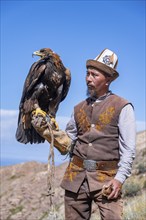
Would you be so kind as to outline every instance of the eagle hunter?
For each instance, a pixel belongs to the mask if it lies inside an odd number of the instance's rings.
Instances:
[[[19,107],[18,126],[16,132],[16,137],[17,141],[25,144],[30,143],[42,143],[46,140],[38,134],[35,130],[31,124],[31,116],[33,111],[36,115],[40,114],[44,116],[48,115],[52,118],[55,118],[60,102],[64,100],[68,93],[70,85],[71,79],[71,75],[69,69],[65,68],[58,54],[54,52],[49,48],[44,48],[34,52],[33,54],[41,57],[37,62],[33,63],[27,76],[24,85],[21,99]]]

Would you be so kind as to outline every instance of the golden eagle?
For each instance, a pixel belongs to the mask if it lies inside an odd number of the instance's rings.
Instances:
[[[16,133],[16,137],[17,141],[25,144],[30,143],[41,143],[45,141],[45,139],[39,135],[31,125],[31,115],[34,110],[36,114],[46,114],[51,117],[55,118],[60,102],[64,100],[69,90],[71,79],[71,75],[69,69],[66,69],[61,60],[58,54],[54,53],[50,48],[44,48],[34,52],[33,55],[41,56],[37,62],[33,63],[27,76],[24,85],[21,99],[19,107],[18,125]]]

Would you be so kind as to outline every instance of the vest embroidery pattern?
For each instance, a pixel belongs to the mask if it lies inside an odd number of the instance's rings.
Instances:
[[[114,177],[117,172],[117,171],[115,168],[114,170],[104,171],[98,171],[97,174],[97,180],[101,182],[103,182],[107,180],[109,180]]]
[[[67,168],[65,174],[64,175],[64,179],[68,180],[68,181],[72,182],[78,173],[84,169],[78,167],[71,162]]]
[[[81,108],[77,114],[77,119],[79,123],[80,127],[82,127],[83,132],[89,131],[90,127],[90,123],[88,119],[85,111],[83,111],[85,110]]]
[[[105,126],[111,122],[111,118],[112,119],[115,112],[115,108],[113,107],[108,107],[105,112],[101,113],[99,116],[98,120],[96,124],[96,129],[99,131],[101,131]]]
[[[95,124],[97,126],[95,126],[98,131],[104,130],[103,129],[106,125],[110,123],[113,117],[115,112],[115,108],[111,106],[112,107],[108,107],[104,112],[100,114]],[[77,114],[77,118],[79,125],[82,129],[83,132],[85,132],[89,131],[91,126],[91,122],[90,122],[84,109],[81,108]]]

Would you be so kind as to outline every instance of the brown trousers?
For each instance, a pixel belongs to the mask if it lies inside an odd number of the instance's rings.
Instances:
[[[110,200],[107,199],[101,195],[101,190],[96,191],[92,192],[89,192],[88,184],[87,181],[84,181],[78,193],[74,193],[66,190],[65,193],[65,220],[81,220],[86,219],[84,220],[89,220],[91,216],[92,206],[92,202],[94,201],[97,205],[99,209],[100,215],[102,220],[121,220],[122,218],[123,206],[123,202],[121,198],[119,197],[118,199]]]

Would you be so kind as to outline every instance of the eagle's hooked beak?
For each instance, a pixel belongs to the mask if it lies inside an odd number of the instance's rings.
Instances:
[[[36,56],[40,56],[42,58],[43,57],[42,53],[39,52],[41,51],[35,51],[34,53],[33,51],[32,57]]]

